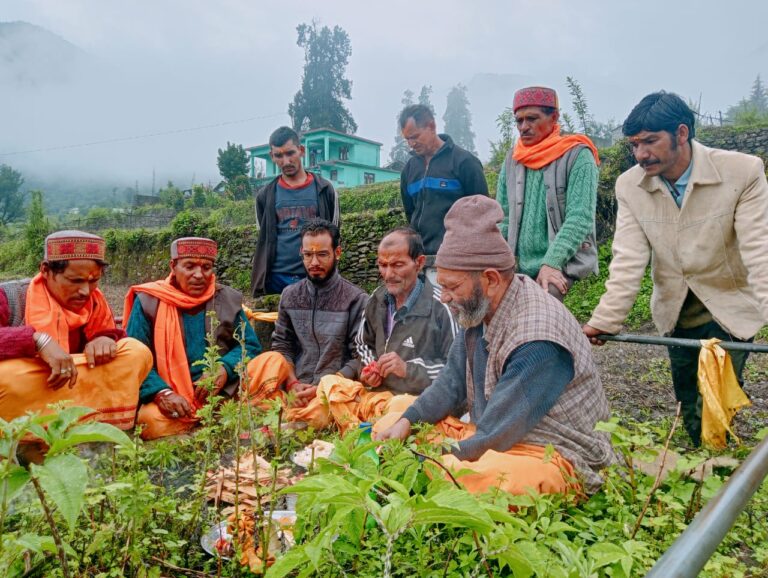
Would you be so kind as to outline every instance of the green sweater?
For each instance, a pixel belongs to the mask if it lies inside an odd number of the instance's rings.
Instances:
[[[516,255],[518,262],[518,271],[535,279],[542,265],[547,265],[560,271],[575,254],[586,237],[593,228],[595,216],[598,178],[599,172],[590,149],[585,148],[579,152],[569,174],[567,189],[566,210],[562,225],[553,242],[549,243],[546,204],[546,193],[543,180],[543,170],[526,169],[524,204],[516,247]],[[502,233],[506,236],[509,213],[509,205],[506,182],[506,162],[500,170],[497,188],[497,197],[507,218],[501,227]]]

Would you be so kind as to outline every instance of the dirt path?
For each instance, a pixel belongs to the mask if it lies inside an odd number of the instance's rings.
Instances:
[[[656,423],[670,422],[674,416],[676,405],[672,388],[667,353],[665,347],[622,343],[609,343],[602,347],[592,348],[612,410],[622,416],[627,416],[640,421]],[[737,433],[747,445],[754,443],[754,435],[761,429],[768,426],[768,354],[753,354],[748,360],[745,371],[745,390],[752,400],[753,405],[741,411],[735,421]],[[124,296],[128,286],[113,285],[102,288],[113,310],[122,312]],[[655,334],[653,327],[649,326],[635,333]],[[682,443],[687,443],[687,439],[682,435],[677,439]]]
[[[659,423],[663,420],[671,420],[675,414],[676,403],[673,392],[666,348],[657,346],[621,343],[609,343],[593,350],[610,405],[614,411],[641,421]],[[735,430],[744,442],[751,445],[757,432],[768,425],[768,354],[752,354],[748,360],[745,370],[745,390],[752,400],[753,405],[741,411],[735,420]],[[635,333],[656,334],[651,326]],[[685,438],[681,436],[680,441],[687,443]]]

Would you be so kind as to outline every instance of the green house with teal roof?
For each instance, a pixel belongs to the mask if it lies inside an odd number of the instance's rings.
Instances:
[[[327,128],[320,128],[307,131],[301,135],[301,141],[305,148],[304,168],[319,173],[333,184],[336,189],[396,180],[400,179],[400,172],[381,167],[381,143]],[[279,175],[279,169],[269,156],[270,148],[268,144],[246,148],[250,156],[250,176],[255,186],[261,186]]]

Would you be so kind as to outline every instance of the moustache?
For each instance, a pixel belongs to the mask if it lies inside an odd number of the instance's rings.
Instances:
[[[643,161],[639,162],[640,166],[644,168],[654,165],[659,164],[660,161],[656,160],[652,160],[654,161]]]

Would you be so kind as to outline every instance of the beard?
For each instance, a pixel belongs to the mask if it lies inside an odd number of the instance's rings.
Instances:
[[[313,275],[308,272],[307,273],[308,278],[313,284],[322,286],[331,278],[337,269],[338,262],[335,258],[333,264],[327,272],[321,275]]]
[[[471,296],[463,302],[451,304],[456,313],[457,321],[464,329],[467,329],[478,326],[482,323],[490,308],[490,301],[484,294],[478,281],[473,284],[473,290]]]

